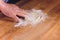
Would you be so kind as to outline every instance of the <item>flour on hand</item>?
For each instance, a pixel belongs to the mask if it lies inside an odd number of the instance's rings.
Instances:
[[[42,10],[38,10],[32,9],[31,11],[30,9],[29,16],[28,14],[25,18],[25,20],[19,19],[21,20],[17,23],[16,23],[15,27],[24,26],[29,25],[27,24],[35,25],[41,22],[42,21],[44,21],[47,17],[47,16]]]

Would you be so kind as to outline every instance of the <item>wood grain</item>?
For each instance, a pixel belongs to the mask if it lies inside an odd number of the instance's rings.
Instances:
[[[30,25],[24,26],[26,27],[21,27],[15,28],[14,26],[14,22],[13,22],[9,19],[12,19],[4,16],[5,15],[0,14],[0,40],[60,40],[60,0],[37,0],[39,1],[35,0],[32,0],[28,2],[22,6],[20,7],[23,9],[29,9],[27,10],[34,8],[34,9],[38,9],[42,10],[48,15],[48,19],[47,19],[41,23],[40,22],[37,26],[33,27]],[[18,4],[19,6],[19,3]]]

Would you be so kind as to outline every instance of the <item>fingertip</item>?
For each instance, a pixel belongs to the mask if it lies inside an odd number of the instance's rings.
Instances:
[[[14,22],[18,23],[19,21],[19,19],[16,15],[14,18],[13,16]]]

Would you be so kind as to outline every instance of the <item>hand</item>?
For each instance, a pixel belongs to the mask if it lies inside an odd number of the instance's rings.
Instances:
[[[25,16],[29,14],[25,11],[16,6],[17,5],[11,4],[4,4],[3,8],[2,6],[1,9],[2,13],[7,16],[12,18],[17,22],[19,22],[19,18],[15,15],[26,17]]]

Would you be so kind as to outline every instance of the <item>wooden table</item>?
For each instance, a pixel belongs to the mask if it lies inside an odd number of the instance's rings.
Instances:
[[[32,25],[28,25],[25,27],[21,27],[15,28],[14,26],[14,22],[11,21],[10,18],[3,16],[5,15],[0,15],[0,40],[60,40],[60,0],[33,0],[29,1],[28,3],[26,3],[22,6],[19,7],[26,10],[27,8],[28,10],[34,8],[34,9],[38,9],[43,10],[46,14],[47,12],[48,18],[49,19],[47,19],[41,23],[34,27],[30,26]],[[19,6],[19,3],[18,4]],[[9,20],[10,20],[10,21],[9,22]]]

